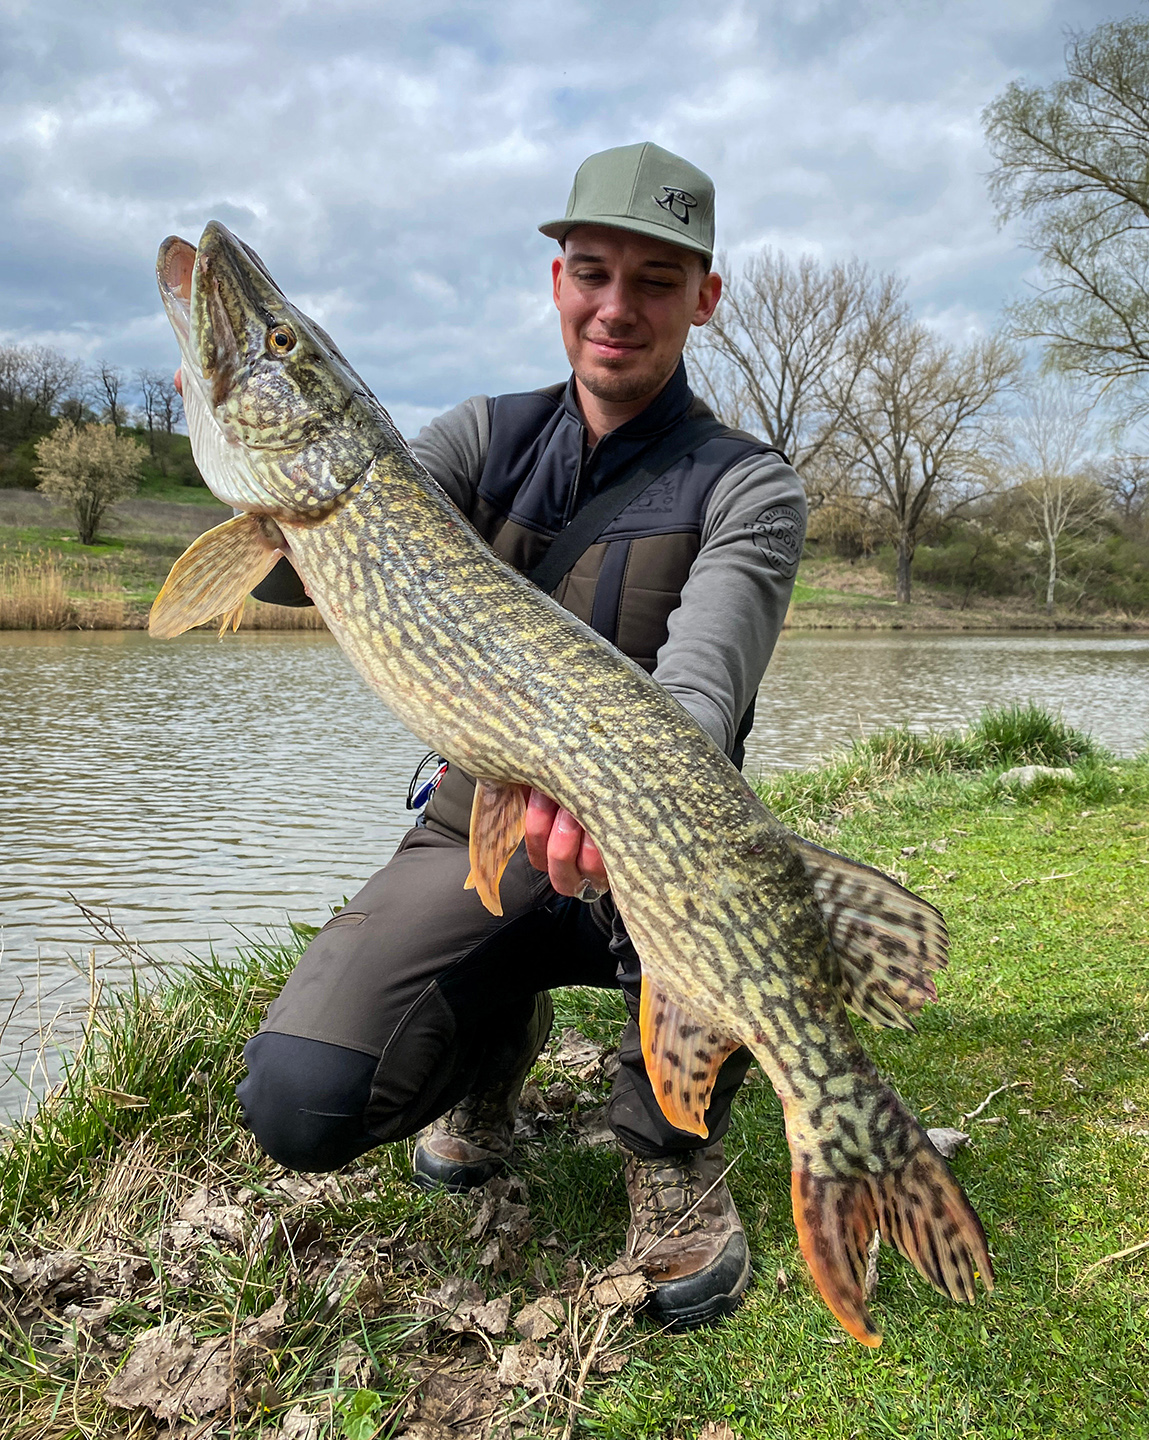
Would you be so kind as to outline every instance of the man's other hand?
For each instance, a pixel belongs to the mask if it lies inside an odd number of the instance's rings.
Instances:
[[[609,882],[600,853],[591,838],[573,816],[545,794],[531,789],[525,820],[525,841],[528,858],[534,867],[547,872],[552,885],[559,894],[571,897],[580,897],[588,885],[600,894],[609,890]]]

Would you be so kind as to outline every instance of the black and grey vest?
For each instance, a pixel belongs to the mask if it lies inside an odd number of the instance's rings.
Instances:
[[[605,437],[587,454],[585,430],[571,381],[536,392],[500,396],[489,401],[490,441],[471,519],[499,555],[520,571],[529,574],[582,503],[629,469],[646,450],[688,417],[712,414],[689,390],[683,363],[654,402],[639,416]],[[650,672],[667,634],[667,625],[700,547],[704,515],[715,484],[736,463],[774,448],[742,432],[727,429],[673,465],[612,521],[553,591],[555,598]]]
[[[537,391],[489,399],[490,441],[471,516],[472,523],[503,559],[525,574],[533,570],[582,504],[632,467],[644,452],[690,416],[710,416],[712,411],[689,390],[683,363],[652,405],[587,451],[585,428],[571,381]],[[552,591],[558,601],[650,672],[668,633],[668,622],[700,548],[707,505],[717,482],[732,466],[756,454],[781,452],[743,432],[727,429],[675,463],[613,519]],[[429,822],[467,834],[473,781],[452,769],[426,809]],[[748,713],[736,747],[736,764],[750,719]]]

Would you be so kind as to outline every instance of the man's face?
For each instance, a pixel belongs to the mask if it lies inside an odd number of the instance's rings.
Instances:
[[[627,403],[655,395],[676,368],[691,326],[704,324],[713,312],[721,292],[720,276],[705,272],[701,257],[673,244],[623,230],[597,226],[576,226],[566,237],[563,256],[553,262],[554,301],[560,313],[563,341],[574,373],[585,389],[601,401]]]

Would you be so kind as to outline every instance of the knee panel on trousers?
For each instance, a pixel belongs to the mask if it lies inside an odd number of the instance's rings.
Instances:
[[[291,1169],[311,1172],[335,1170],[381,1142],[365,1129],[364,1118],[377,1062],[375,1058],[362,1052],[327,1043],[274,1032],[260,1032],[249,1041],[243,1053],[250,1072],[236,1089],[247,1123],[264,1150],[280,1164]]]

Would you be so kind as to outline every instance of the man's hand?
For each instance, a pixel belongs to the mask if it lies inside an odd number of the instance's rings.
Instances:
[[[525,841],[528,858],[533,866],[548,873],[552,885],[559,894],[571,897],[582,897],[588,885],[600,894],[609,890],[609,882],[600,853],[588,834],[569,813],[546,795],[532,788],[529,798],[525,821]]]

